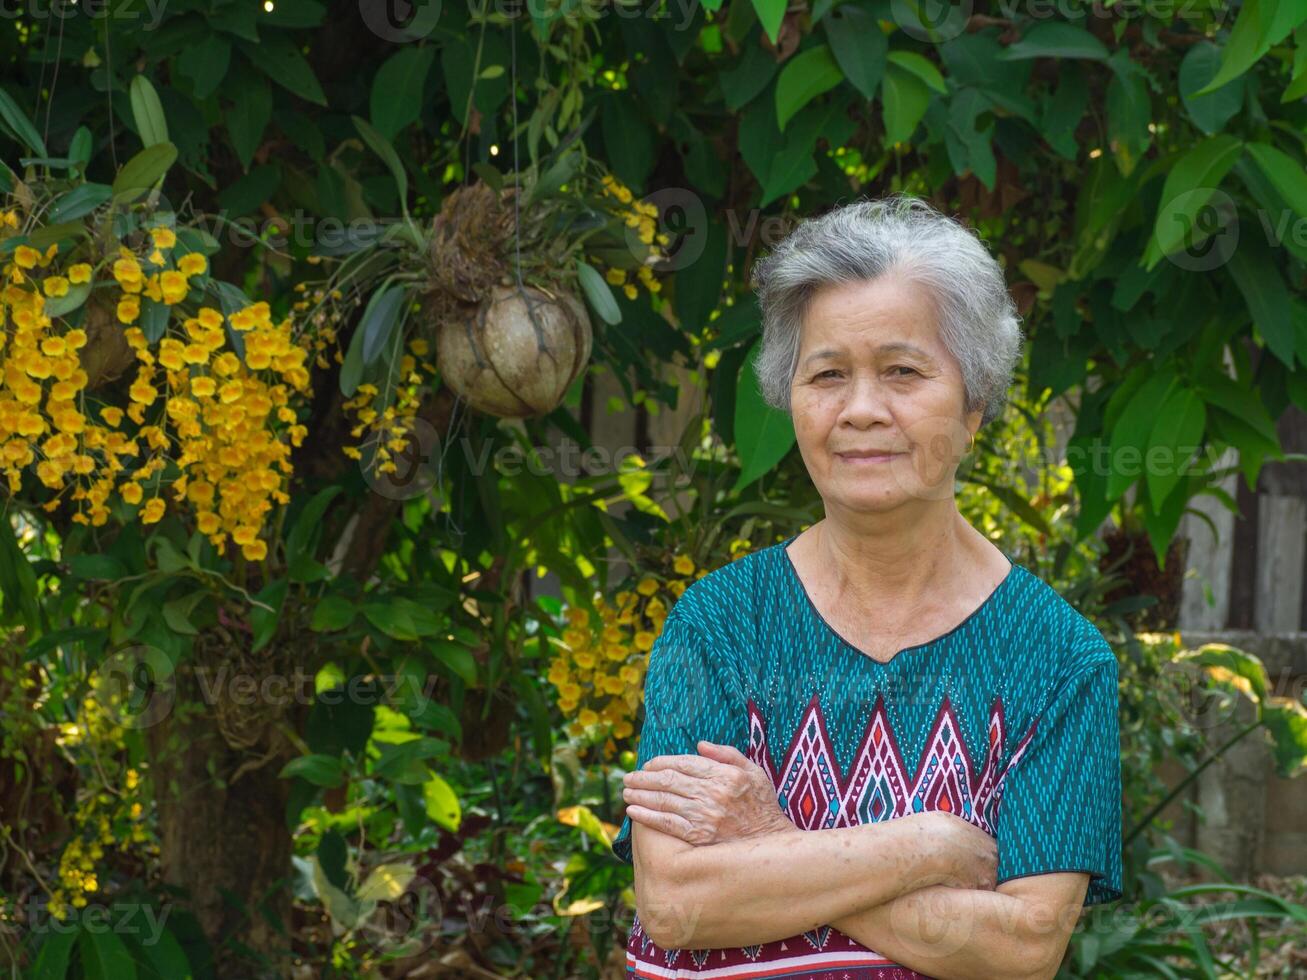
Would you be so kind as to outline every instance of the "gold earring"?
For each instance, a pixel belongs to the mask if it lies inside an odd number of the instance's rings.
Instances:
[[[974,450],[975,442],[975,434],[972,432],[970,444],[967,451],[968,454]]]

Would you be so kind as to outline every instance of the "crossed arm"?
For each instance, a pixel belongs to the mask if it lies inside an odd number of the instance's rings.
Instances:
[[[627,777],[632,833],[637,909],[647,934],[663,948],[714,948],[774,941],[828,924],[903,966],[942,980],[1001,977],[1023,980],[1054,977],[1080,912],[1089,878],[1087,873],[1047,874],[1012,880],[994,888],[996,853],[989,835],[949,813],[923,813],[879,823],[820,831],[799,831],[778,808],[769,781],[748,771],[751,764],[732,748],[713,747],[714,756],[738,773],[708,768],[723,764],[699,757],[668,756]],[[698,765],[703,774],[697,778],[674,769]]]

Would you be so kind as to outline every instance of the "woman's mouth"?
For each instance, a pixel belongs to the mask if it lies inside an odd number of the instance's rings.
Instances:
[[[847,452],[849,453],[836,453],[836,456],[845,462],[854,465],[865,465],[888,462],[902,454],[899,453]]]

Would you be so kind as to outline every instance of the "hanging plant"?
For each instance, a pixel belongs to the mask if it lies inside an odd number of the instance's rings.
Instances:
[[[183,219],[159,195],[164,176],[177,156],[148,83],[132,86],[138,128],[151,143],[120,170],[112,186],[88,182],[82,177],[90,152],[90,133],[80,131],[66,160],[29,160],[22,176],[6,167],[0,177],[6,195],[0,213],[0,325],[0,461],[11,495],[30,489],[25,470],[31,467],[44,490],[35,492],[47,513],[70,504],[72,522],[102,526],[112,517],[155,524],[166,512],[165,487],[188,520],[222,553],[231,539],[250,561],[266,557],[262,523],[275,504],[286,504],[291,450],[307,435],[295,409],[309,392],[309,354],[291,318],[275,320],[267,302],[252,303],[238,287],[210,277],[208,256],[219,248],[211,235]]]
[[[335,249],[321,249],[325,260],[337,264],[330,277],[298,287],[307,296],[296,306],[332,337],[342,322],[357,316],[357,324],[346,348],[336,353],[345,405],[359,421],[351,434],[376,444],[380,471],[394,470],[391,454],[402,447],[422,390],[436,377],[477,410],[508,420],[536,417],[552,412],[587,366],[593,347],[592,311],[611,326],[620,322],[621,312],[611,288],[619,284],[630,299],[636,295],[635,279],[654,293],[661,288],[654,272],[668,238],[656,235],[656,206],[635,201],[631,192],[584,155],[582,145],[563,145],[537,168],[506,176],[485,163],[475,167],[479,180],[449,192],[432,222],[423,229],[405,213],[399,221],[372,226]],[[363,120],[355,118],[356,127],[377,154],[390,163],[404,197],[404,174],[388,143]],[[357,445],[343,448],[355,459],[363,457]],[[437,361],[424,360],[433,349]]]

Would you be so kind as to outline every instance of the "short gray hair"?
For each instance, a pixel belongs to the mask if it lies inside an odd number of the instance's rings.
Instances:
[[[966,412],[983,408],[982,427],[1002,413],[1022,347],[1021,324],[1001,267],[974,231],[918,198],[897,193],[880,200],[859,200],[800,223],[770,254],[755,263],[750,277],[762,311],[762,344],[753,366],[765,401],[775,408],[790,412],[790,389],[797,369],[802,322],[815,295],[821,286],[874,280],[893,271],[928,288],[939,312],[941,340],[960,364],[966,391]]]

